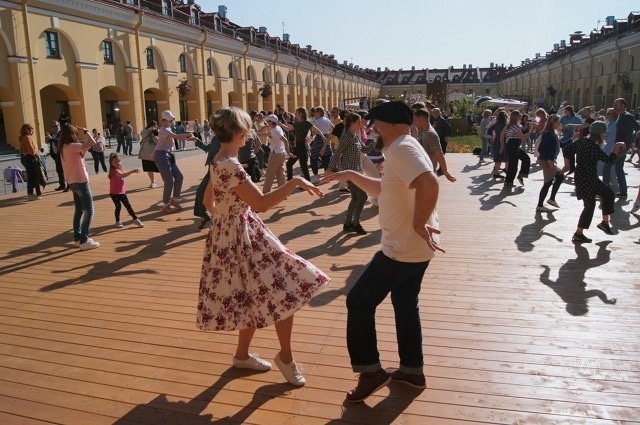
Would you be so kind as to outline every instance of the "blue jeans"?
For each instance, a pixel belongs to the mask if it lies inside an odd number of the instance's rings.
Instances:
[[[349,293],[347,297],[348,316],[347,321],[347,344],[353,371],[360,373],[375,372],[381,368],[377,346],[375,323],[375,312],[378,305],[391,293],[395,316],[397,340],[400,359],[400,369],[407,374],[422,374],[424,362],[423,358],[421,325],[418,304],[418,297],[423,277],[429,262],[410,263],[395,261],[379,251],[374,256],[372,260]]]
[[[75,208],[73,220],[74,241],[78,241],[81,243],[85,243],[89,237],[89,231],[94,211],[92,196],[88,183],[70,183],[69,187],[73,195],[73,197]]]
[[[615,170],[618,182],[619,192],[625,194],[627,193],[627,186],[626,177],[623,169],[626,156],[626,150],[620,152],[617,157],[614,163],[609,164],[607,163],[604,164],[603,175],[603,182],[608,185],[609,185],[611,173],[612,166]]]
[[[487,155],[488,153],[488,149],[490,144],[490,140],[489,137],[482,137],[482,146],[479,157],[479,161],[483,161],[486,154]]]
[[[154,159],[164,183],[163,196],[163,202],[165,205],[169,203],[173,193],[173,198],[176,199],[180,196],[183,180],[183,175],[176,164],[174,155],[170,152],[166,151],[158,150],[154,152]]]

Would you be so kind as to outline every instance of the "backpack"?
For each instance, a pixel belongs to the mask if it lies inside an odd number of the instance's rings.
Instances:
[[[150,161],[154,161],[154,153],[156,145],[156,142],[152,133],[140,143],[140,148],[138,154],[138,158],[142,160]]]

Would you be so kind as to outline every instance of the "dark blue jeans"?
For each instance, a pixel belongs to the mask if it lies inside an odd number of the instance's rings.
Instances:
[[[377,346],[375,323],[375,312],[378,305],[391,293],[395,316],[397,340],[400,359],[400,369],[407,374],[423,374],[423,358],[421,325],[418,304],[418,297],[423,277],[429,262],[411,263],[396,261],[386,256],[380,251],[374,255],[372,260],[349,293],[347,297],[348,316],[347,321],[347,344],[353,371],[360,373],[374,372],[381,368]]]
[[[88,183],[70,183],[69,187],[73,195],[75,207],[73,222],[74,240],[84,244],[89,237],[89,231],[94,211],[92,196]]]

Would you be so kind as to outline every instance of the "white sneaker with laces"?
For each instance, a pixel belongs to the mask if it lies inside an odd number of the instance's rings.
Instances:
[[[321,181],[320,180],[319,176],[315,175],[314,175],[310,177],[310,182],[313,184],[317,184]]]
[[[554,200],[548,200],[547,202],[548,204],[553,206],[557,208],[560,208],[559,204]]]
[[[83,250],[89,250],[94,249],[100,247],[100,243],[95,241],[90,238],[89,237],[86,242],[80,245],[80,249]]]
[[[293,385],[297,387],[303,386],[307,383],[305,379],[298,367],[297,363],[294,361],[286,365],[280,358],[280,353],[278,353],[274,359],[276,364],[288,382]]]
[[[156,188],[157,186],[155,182],[151,182],[153,183],[150,183],[149,188]]]
[[[122,228],[124,227],[121,222],[120,223],[119,221],[115,223],[114,227],[118,228]]]
[[[233,367],[241,369],[249,369],[261,371],[267,371],[271,369],[271,363],[261,358],[254,354],[249,354],[248,358],[244,360],[240,360],[234,356],[233,359]]]
[[[141,228],[145,227],[144,226],[144,224],[140,219],[136,219],[132,221],[134,222],[133,223],[137,226]]]

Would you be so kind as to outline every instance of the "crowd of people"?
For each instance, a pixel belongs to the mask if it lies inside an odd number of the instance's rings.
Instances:
[[[583,234],[589,227],[593,218],[597,197],[602,201],[602,221],[596,226],[607,234],[613,234],[610,223],[610,216],[614,211],[614,198],[624,199],[628,197],[626,175],[624,168],[625,163],[632,163],[633,157],[640,152],[640,113],[632,114],[628,110],[625,98],[617,98],[607,110],[595,111],[593,107],[585,107],[576,112],[573,106],[564,102],[556,113],[550,114],[543,108],[538,108],[532,116],[517,110],[509,111],[503,108],[485,110],[480,125],[482,141],[479,162],[483,163],[488,155],[493,156],[494,165],[492,175],[493,179],[504,179],[504,188],[509,191],[514,185],[515,177],[523,187],[531,167],[530,153],[537,157],[537,164],[542,171],[544,183],[539,193],[536,213],[549,213],[554,211],[543,204],[551,188],[551,194],[546,203],[557,209],[561,207],[556,198],[559,188],[568,176],[575,174],[574,180],[576,196],[585,204],[572,240],[578,243],[588,243],[592,240]],[[640,189],[630,211],[635,212],[640,211]],[[612,192],[612,170],[616,176],[618,193]]]
[[[238,343],[231,362],[234,367],[262,371],[271,369],[271,362],[249,352],[254,331],[274,324],[281,348],[273,360],[287,381],[296,387],[306,382],[293,353],[291,338],[295,313],[329,282],[329,277],[311,263],[288,250],[256,214],[271,209],[297,189],[322,198],[321,184],[339,182],[337,189],[351,195],[343,220],[343,232],[365,236],[360,216],[368,199],[378,208],[382,245],[347,296],[347,345],[353,370],[360,374],[356,387],[345,395],[348,402],[360,402],[393,379],[416,388],[426,388],[418,297],[424,274],[439,246],[437,204],[440,175],[452,183],[457,181],[447,164],[446,155],[451,128],[439,109],[427,102],[413,104],[381,101],[369,110],[349,110],[299,107],[292,114],[279,105],[274,111],[247,111],[224,107],[189,133],[169,110],[161,112],[160,123],[150,121],[141,133],[138,157],[152,189],[156,187],[155,173],[159,173],[163,182],[161,214],[171,214],[182,210],[181,197],[184,178],[174,153],[190,141],[207,153],[205,173],[196,191],[194,215],[200,218],[199,228],[209,228],[203,256],[197,311],[197,327],[207,331],[239,330]],[[618,180],[620,198],[628,196],[623,167],[627,152],[636,151],[640,125],[625,109],[625,99],[616,99],[605,119],[587,107],[576,114],[568,104],[556,115],[539,108],[533,116],[501,108],[485,111],[480,125],[482,141],[480,164],[491,154],[494,160],[493,179],[504,179],[504,190],[511,190],[516,180],[523,187],[531,169],[530,153],[535,155],[544,179],[535,211],[552,212],[544,203],[559,209],[558,192],[567,175],[575,172],[576,195],[585,204],[573,239],[575,243],[591,242],[584,234],[592,222],[597,197],[601,198],[603,219],[597,226],[606,233],[612,233],[609,217],[614,211],[614,194],[609,185],[612,167]],[[101,246],[89,236],[94,207],[84,156],[89,150],[94,159],[95,173],[106,172],[104,141],[100,133],[66,123],[53,122],[47,137],[62,191],[72,191],[75,208],[73,219],[74,243],[84,250]],[[108,156],[109,193],[114,205],[115,227],[123,227],[120,215],[123,204],[135,226],[144,227],[127,198],[124,180],[141,169],[124,170],[119,151],[131,156],[129,123],[123,125],[117,151]],[[382,369],[376,342],[375,309],[390,294],[394,308],[400,361],[398,369]],[[29,176],[29,200],[40,197],[37,154],[32,125],[23,125],[20,142],[23,163]],[[602,165],[603,181],[598,177],[598,161]],[[640,210],[640,193],[632,210]]]

